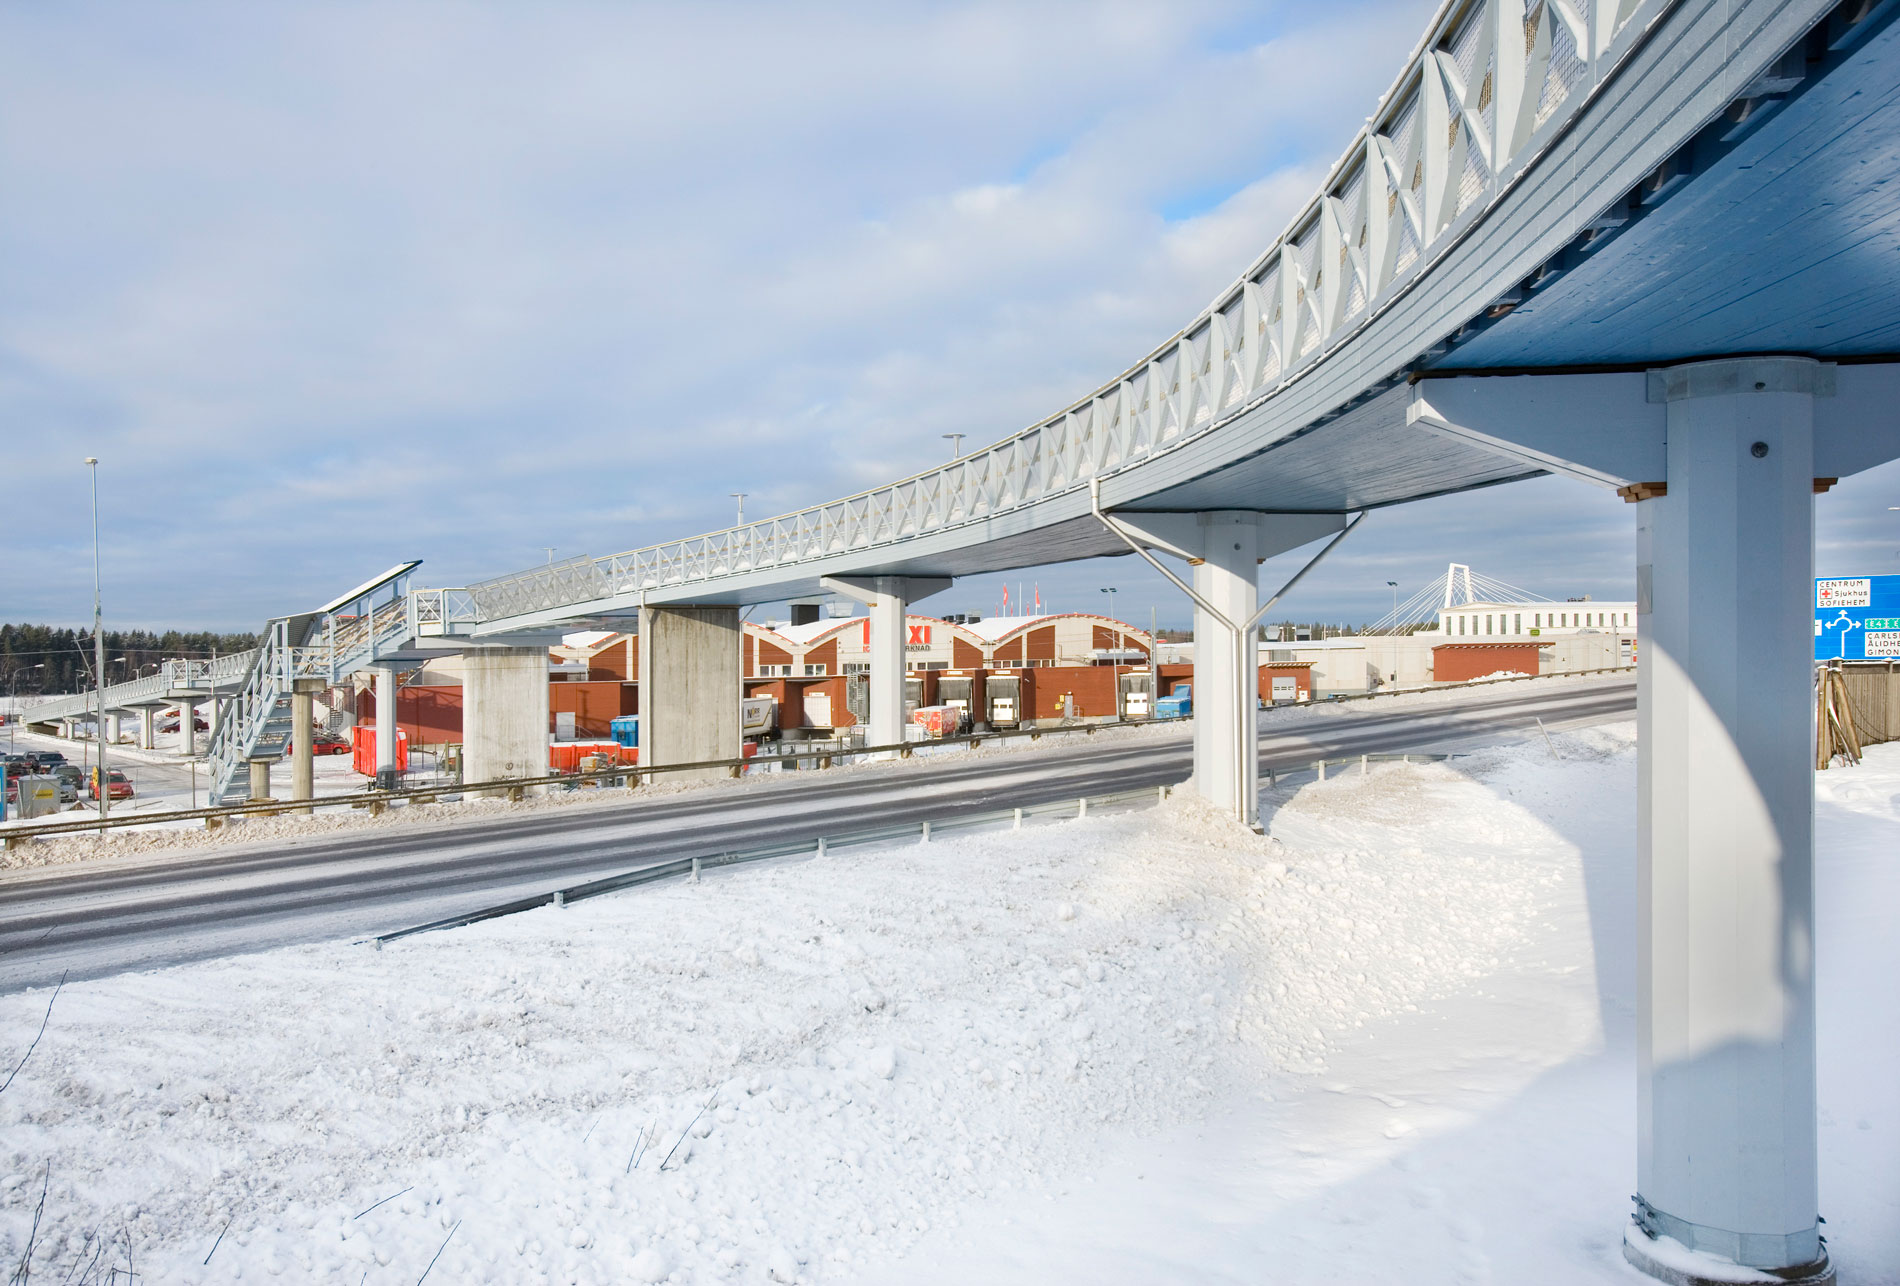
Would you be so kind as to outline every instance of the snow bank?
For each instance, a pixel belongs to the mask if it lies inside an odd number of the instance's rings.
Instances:
[[[1214,1100],[1320,1070],[1338,1033],[1459,989],[1519,936],[1536,899],[1513,854],[1528,836],[1481,786],[1440,765],[1396,765],[1306,789],[1280,807],[1272,840],[1241,832],[1188,800],[1138,814],[746,871],[411,940],[378,953],[356,945],[298,949],[68,986],[28,1070],[0,1102],[0,1256],[20,1254],[42,1177],[50,1175],[41,1258],[63,1273],[93,1227],[120,1229],[150,1280],[230,1280],[258,1272],[340,1280],[385,1263],[416,1275],[455,1227],[438,1269],[449,1280],[829,1281],[896,1255],[972,1202],[1021,1199],[1086,1168],[1105,1131],[1149,1132],[1196,1118]],[[0,999],[6,1048],[23,1048],[47,1003],[44,991]],[[1472,812],[1489,817],[1483,837],[1447,849],[1430,835],[1467,829]]]

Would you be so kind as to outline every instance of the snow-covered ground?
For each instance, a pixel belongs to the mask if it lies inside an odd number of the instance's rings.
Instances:
[[[67,986],[24,1068],[0,1097],[0,1265],[19,1261],[44,1190],[35,1279],[131,1263],[143,1281],[533,1282],[1270,1282],[1639,1281],[1617,1251],[1633,1180],[1633,729],[1619,724],[1527,743],[1433,765],[1383,765],[1268,795],[1271,839],[1242,834],[1184,800],[1144,812],[726,873],[393,944],[307,947]],[[1900,955],[1887,921],[1900,901],[1900,746],[1880,746],[1862,768],[1819,775],[1823,1206],[1844,1282],[1900,1282],[1900,1118],[1893,1097],[1900,1028],[1887,995]],[[0,998],[0,1080],[35,1038],[50,998],[45,990]]]

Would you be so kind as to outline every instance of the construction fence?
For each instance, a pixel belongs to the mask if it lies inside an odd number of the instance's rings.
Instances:
[[[1817,721],[1816,768],[1825,770],[1839,760],[1848,765],[1858,763],[1865,746],[1900,739],[1900,669],[1893,661],[1875,662],[1832,661],[1816,668]]]

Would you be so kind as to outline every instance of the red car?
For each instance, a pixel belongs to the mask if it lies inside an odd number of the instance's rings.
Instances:
[[[109,799],[129,799],[135,797],[133,783],[122,771],[108,768],[106,788]],[[88,796],[96,801],[99,797],[98,782],[98,769],[94,768],[89,775],[88,786]]]
[[[352,749],[351,742],[330,732],[317,732],[313,738],[312,756],[337,755],[351,754]],[[291,759],[294,747],[294,743],[287,739],[284,750],[284,759]]]

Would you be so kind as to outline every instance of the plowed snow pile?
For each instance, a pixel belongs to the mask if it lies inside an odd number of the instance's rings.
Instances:
[[[1438,765],[1386,765],[1270,798],[1273,838],[1252,837],[1184,800],[1143,812],[741,871],[406,940],[380,952],[352,944],[304,948],[66,986],[26,1067],[0,1098],[0,1260],[52,1281],[131,1266],[141,1281],[458,1282],[837,1282],[862,1277],[898,1281],[961,1250],[955,1229],[1055,1202],[1117,1148],[1204,1120],[1223,1105],[1314,1095],[1353,1034],[1467,994],[1536,941],[1548,916],[1580,903],[1577,851],[1513,793],[1542,791],[1573,804],[1629,788],[1627,730],[1560,737],[1573,762],[1551,765],[1542,745]],[[49,1003],[44,991],[0,998],[0,1077],[30,1044]]]

